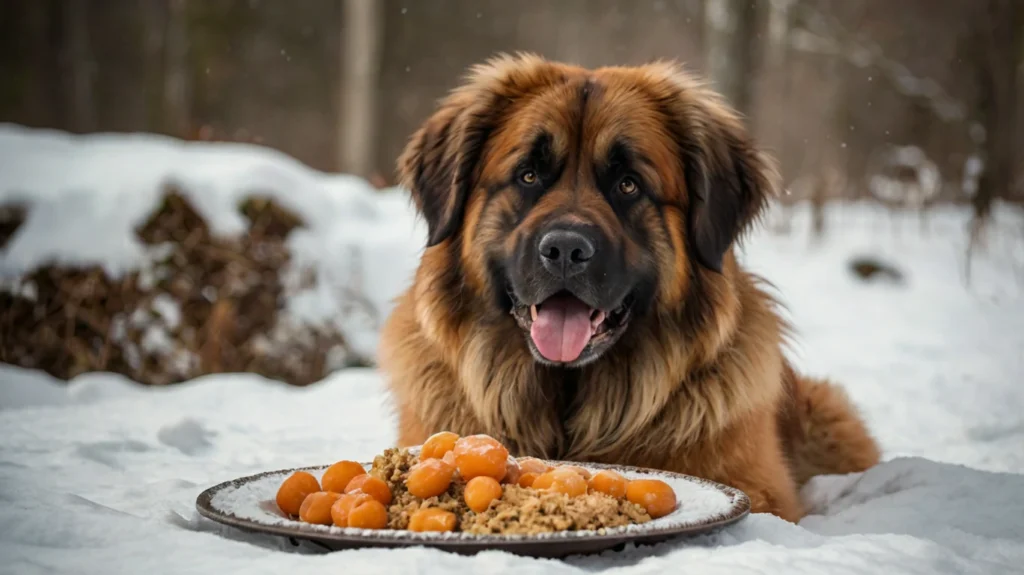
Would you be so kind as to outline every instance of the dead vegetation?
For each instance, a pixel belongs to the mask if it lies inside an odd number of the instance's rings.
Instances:
[[[117,372],[144,384],[165,385],[212,373],[250,372],[301,386],[320,380],[332,369],[368,363],[353,354],[339,331],[301,324],[285,312],[286,287],[284,278],[290,258],[285,240],[302,223],[300,218],[274,202],[254,196],[238,207],[249,223],[246,233],[227,239],[212,235],[206,222],[179,190],[171,188],[149,219],[136,229],[136,236],[154,255],[144,268],[113,279],[100,267],[74,268],[53,265],[37,268],[0,291],[0,362],[41,370],[65,380],[89,371]],[[18,206],[0,207],[0,245],[7,243],[27,213]]]

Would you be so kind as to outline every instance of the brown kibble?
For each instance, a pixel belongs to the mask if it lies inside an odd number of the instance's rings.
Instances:
[[[454,513],[437,508],[421,508],[411,514],[409,521],[408,530],[416,532],[445,532],[454,531],[456,524],[456,517]]]
[[[330,510],[333,524],[340,527],[348,527],[348,518],[352,508],[364,502],[374,500],[370,495],[360,492],[353,492],[355,493],[343,494],[335,501]]]
[[[464,493],[464,500],[470,509],[478,513],[486,511],[492,502],[498,499],[502,496],[503,490],[501,485],[498,481],[491,477],[483,476],[479,476],[470,480],[466,485]]]
[[[379,478],[369,474],[365,474],[354,477],[345,488],[345,493],[361,492],[369,495],[384,505],[389,505],[392,500],[392,494],[387,484]]]
[[[455,433],[447,431],[443,431],[430,436],[424,443],[420,455],[421,461],[433,458],[441,459],[449,452],[453,450],[460,437]]]
[[[300,507],[299,514],[300,521],[313,524],[328,525],[332,524],[331,507],[341,496],[340,493],[319,491],[307,495]]]
[[[343,493],[353,478],[360,475],[366,474],[365,468],[357,462],[344,460],[331,465],[324,473],[321,479],[321,486],[324,491],[333,491],[339,493]]]
[[[673,489],[663,481],[655,479],[637,479],[629,482],[626,491],[626,498],[631,502],[644,508],[652,518],[662,517],[672,512],[676,506],[676,495]]]
[[[619,499],[625,497],[628,481],[624,476],[612,470],[601,470],[594,474],[589,481],[589,488],[594,491],[600,492]]]
[[[488,476],[500,481],[505,477],[508,451],[501,443],[487,435],[479,434],[460,438],[456,443],[454,450],[457,467],[462,477],[466,480],[479,476]]]
[[[320,486],[315,477],[306,471],[296,471],[281,484],[276,496],[276,502],[279,508],[286,514],[290,516],[298,515],[303,502],[309,494],[320,491]]]
[[[419,463],[412,467],[405,482],[407,489],[412,495],[424,499],[437,496],[447,491],[451,483],[454,469],[441,459],[429,459]]]
[[[354,506],[349,513],[348,518],[348,526],[353,528],[372,529],[383,529],[387,524],[387,511],[384,505],[380,501],[374,500],[369,500]]]

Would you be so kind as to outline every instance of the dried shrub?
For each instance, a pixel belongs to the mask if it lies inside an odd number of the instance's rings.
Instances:
[[[148,385],[165,385],[212,373],[251,372],[299,386],[318,381],[333,369],[350,365],[367,365],[366,359],[353,355],[338,331],[302,324],[285,314],[284,274],[290,260],[285,240],[302,222],[298,216],[270,200],[251,196],[238,207],[250,226],[236,238],[218,238],[179,190],[168,188],[159,206],[135,233],[154,255],[142,269],[112,279],[99,267],[77,268],[49,265],[34,270],[0,292],[0,358],[2,362],[44,371],[58,378],[68,379],[89,371],[116,372]],[[25,217],[12,209],[0,212],[0,240],[11,236]]]
[[[17,204],[12,204],[8,205],[0,205],[0,250],[4,249],[16,230],[24,223],[26,215],[26,211],[23,205]]]

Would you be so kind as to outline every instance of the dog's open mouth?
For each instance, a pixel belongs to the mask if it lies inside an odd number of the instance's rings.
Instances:
[[[527,332],[535,350],[546,361],[559,364],[571,364],[583,362],[590,356],[595,356],[618,337],[627,325],[633,300],[632,296],[627,296],[617,308],[607,311],[591,307],[567,291],[561,291],[537,304],[527,305],[515,301],[512,312],[520,326]]]

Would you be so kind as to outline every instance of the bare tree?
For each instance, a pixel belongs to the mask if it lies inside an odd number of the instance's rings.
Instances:
[[[191,126],[191,96],[188,54],[189,48],[187,18],[187,0],[169,0],[164,38],[163,120],[165,132],[180,137],[187,134]]]
[[[371,176],[375,161],[374,154],[377,111],[376,102],[379,77],[382,29],[383,25],[382,2],[375,0],[345,0],[343,4],[341,60],[342,70],[339,82],[338,146],[338,168],[342,171],[366,177]]]
[[[978,12],[978,22],[975,29],[975,54],[979,89],[978,116],[984,131],[984,141],[982,147],[982,169],[972,201],[974,213],[969,232],[970,236],[965,262],[966,278],[970,282],[972,254],[983,242],[993,200],[998,197],[1008,197],[1014,184],[1014,156],[1016,149],[1018,62],[1020,48],[1017,37],[1021,32],[1024,13],[1017,0],[985,0]]]
[[[748,116],[752,113],[753,83],[757,65],[756,54],[759,37],[759,2],[748,0],[705,0],[704,6],[705,24],[705,51],[708,73],[718,91],[723,94],[732,105]]]
[[[1018,47],[1015,35],[1020,33],[1020,17],[1024,12],[1016,0],[987,0],[979,12],[979,23],[977,29],[977,65],[979,93],[979,120],[984,128],[985,138],[983,146],[983,169],[973,201],[975,218],[981,222],[989,216],[993,198],[1008,195],[1013,185],[1014,174],[1013,157],[1016,142],[1017,68]]]
[[[165,60],[165,39],[168,17],[168,3],[164,0],[140,0],[141,25],[143,32],[143,50],[145,65],[145,76],[147,119],[147,129],[159,132],[165,131],[164,110]]]
[[[62,74],[67,83],[64,90],[65,106],[68,112],[70,130],[80,132],[88,132],[96,130],[96,115],[95,84],[96,64],[90,44],[87,1],[62,2],[61,9],[61,17],[64,34],[63,50],[60,55]]]

